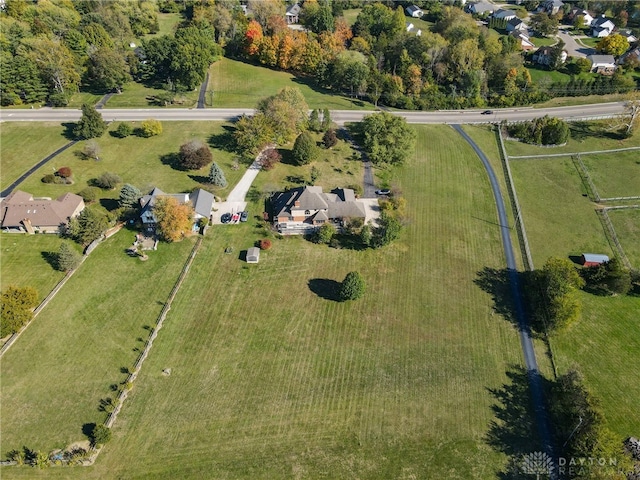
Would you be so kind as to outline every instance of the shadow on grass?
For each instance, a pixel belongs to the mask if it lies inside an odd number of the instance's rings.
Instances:
[[[96,427],[96,423],[86,423],[82,425],[82,432],[87,438],[91,440],[92,439],[93,431]]]
[[[208,142],[211,147],[215,148],[232,153],[237,151],[237,144],[233,134],[234,134],[235,128],[228,125],[223,125],[223,132],[218,134],[214,134],[209,137]]]
[[[535,422],[535,414],[529,384],[529,374],[525,369],[519,366],[511,365],[506,373],[508,381],[498,388],[487,388],[494,402],[491,408],[495,417],[490,423],[485,439],[486,443],[494,450],[509,456],[509,460],[504,469],[496,475],[503,480],[514,480],[523,478],[522,463],[523,455],[541,450],[541,442]]]
[[[591,122],[572,122],[570,126],[571,137],[578,141],[583,141],[590,137],[603,138],[607,138],[615,140],[622,140],[625,138],[620,133],[603,129],[601,125],[594,124]]]
[[[172,169],[180,171],[187,171],[180,164],[180,160],[179,155],[176,151],[171,153],[165,154],[160,156],[160,160],[163,165],[169,165]]]
[[[41,254],[42,258],[55,270],[57,270],[58,266],[58,256],[56,252],[48,252],[43,251]]]
[[[105,198],[101,198],[99,201],[100,205],[108,211],[113,211],[119,208],[119,203],[117,199]]]
[[[477,277],[474,281],[481,289],[492,296],[494,311],[518,327],[518,320],[515,314],[515,307],[512,296],[509,273],[507,269],[497,269],[489,267],[484,267],[481,271],[477,272]]]
[[[339,290],[341,283],[334,280],[316,278],[314,279],[310,279],[308,282],[309,289],[318,296],[327,300],[335,301],[339,301]]]
[[[209,177],[200,175],[193,175],[189,174],[188,177],[198,183],[205,184],[209,184]]]
[[[65,122],[61,124],[64,128],[63,135],[65,139],[72,141],[77,139],[73,131],[77,124],[74,122]]]

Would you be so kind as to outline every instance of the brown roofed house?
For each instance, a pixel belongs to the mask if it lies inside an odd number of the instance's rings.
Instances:
[[[66,193],[54,200],[43,198],[35,198],[30,194],[17,189],[0,202],[0,213],[2,221],[2,229],[7,232],[20,233],[58,233],[61,226],[67,226],[70,219],[76,217],[85,207],[82,197],[72,193]]]

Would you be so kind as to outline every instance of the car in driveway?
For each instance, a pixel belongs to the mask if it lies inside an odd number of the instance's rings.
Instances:
[[[221,223],[226,224],[230,222],[232,218],[232,215],[229,213],[223,213],[221,217]]]
[[[248,212],[246,211],[244,211],[240,213],[240,221],[242,222],[246,222],[248,219]]]
[[[377,195],[381,195],[383,196],[390,195],[391,191],[388,189],[378,189],[380,190],[376,190],[375,193]]]

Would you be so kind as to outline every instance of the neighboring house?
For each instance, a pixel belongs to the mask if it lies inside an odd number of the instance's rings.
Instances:
[[[558,13],[564,6],[564,2],[560,0],[545,0],[538,8],[538,12],[545,12],[550,15],[554,15]]]
[[[524,33],[520,31],[514,30],[509,35],[515,38],[519,41],[520,46],[522,50],[527,52],[535,49],[535,46],[528,36]]]
[[[296,24],[299,22],[299,18],[301,11],[301,7],[297,2],[286,9],[285,17],[287,24]]]
[[[494,12],[491,16],[491,18],[502,20],[506,20],[508,21],[512,19],[516,18],[516,12],[512,10],[508,10],[498,9],[498,10]]]
[[[412,5],[408,7],[407,7],[405,11],[406,11],[407,15],[414,18],[420,18],[424,15],[424,11],[417,6],[416,5]]]
[[[173,197],[181,204],[191,203],[194,210],[194,221],[203,218],[210,219],[214,201],[214,195],[202,189],[195,189],[192,193],[168,194],[156,187],[147,195],[143,196],[140,200],[140,204],[142,208],[140,216],[142,222],[145,228],[149,231],[155,230],[157,220],[153,212],[153,208],[158,198],[165,197]]]
[[[609,261],[610,260],[608,256],[603,254],[593,254],[585,253],[581,255],[581,264],[586,267],[596,266]]]
[[[509,32],[517,31],[526,32],[528,31],[528,26],[520,19],[516,17],[514,17],[507,22],[506,27],[506,31]]]
[[[549,46],[539,48],[533,55],[532,58],[533,63],[536,63],[540,65],[544,65],[548,66],[551,65],[554,48]],[[565,62],[568,56],[567,52],[563,50],[560,57],[561,63]]]
[[[414,27],[413,23],[407,22],[405,22],[405,28],[406,32],[411,32],[411,29],[412,31]]]
[[[482,15],[483,14],[489,14],[493,13],[496,9],[495,5],[487,1],[481,0],[481,1],[469,4],[466,9],[469,13]]]
[[[616,65],[615,58],[611,55],[599,55],[594,54],[586,57],[592,62],[591,68],[591,72],[594,72],[602,74],[609,75],[614,73],[616,69]]]
[[[360,218],[364,219],[366,215],[364,203],[356,199],[354,191],[350,189],[335,189],[330,193],[324,193],[321,186],[307,186],[297,188],[284,192],[276,193],[272,199],[273,213],[273,222],[281,233],[299,234],[312,232],[326,222],[330,222],[340,227],[346,218]]]
[[[636,47],[635,49],[630,50],[622,55],[618,60],[617,64],[625,64],[625,62],[630,61],[640,62],[640,47]]]
[[[615,24],[611,20],[606,18],[604,14],[599,17],[595,18],[591,23],[591,36],[593,37],[600,38],[608,36],[612,33],[615,28]]]
[[[34,198],[31,194],[17,190],[9,195],[0,202],[0,213],[2,221],[2,229],[7,232],[20,233],[58,233],[61,226],[67,226],[70,219],[80,214],[85,207],[82,197],[72,193],[66,193],[54,200],[47,198]]]
[[[573,23],[577,17],[582,16],[583,18],[583,26],[590,26],[594,19],[594,17],[586,10],[578,8],[573,8],[569,13],[568,17]]]
[[[627,29],[623,29],[625,30],[617,30],[619,34],[626,38],[630,45],[632,45],[639,40],[638,39],[635,35],[634,36],[632,31]]]

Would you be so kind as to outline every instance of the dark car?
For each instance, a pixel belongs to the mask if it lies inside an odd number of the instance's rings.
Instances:
[[[242,222],[246,222],[248,219],[248,212],[246,211],[242,211],[240,215],[240,221]]]
[[[380,195],[390,195],[391,191],[388,189],[380,189],[375,191],[375,194]]]
[[[494,113],[492,110],[486,110],[480,113],[483,115],[490,115]]]
[[[224,213],[221,217],[221,221],[224,225],[225,224],[230,222],[232,217],[230,213]]]

